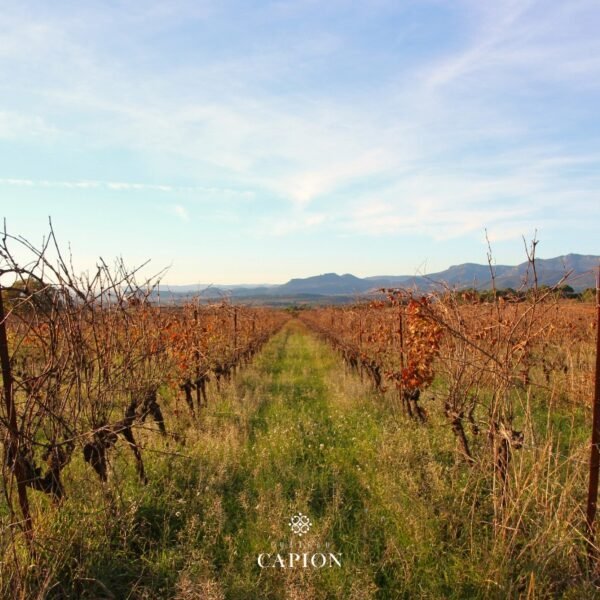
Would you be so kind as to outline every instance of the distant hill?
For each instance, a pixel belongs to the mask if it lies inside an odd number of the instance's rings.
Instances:
[[[367,280],[359,278],[350,274],[338,275],[334,273],[329,273],[302,279],[293,279],[277,288],[272,290],[272,293],[286,295],[304,293],[315,293],[323,295],[342,295],[367,292],[373,288],[373,284]]]
[[[600,256],[571,254],[549,259],[536,259],[536,272],[538,285],[554,286],[570,272],[567,283],[576,290],[580,290],[590,287],[595,287],[595,271],[600,263]],[[453,286],[462,287],[473,287],[477,289],[489,289],[492,285],[492,279],[489,266],[469,263],[451,267],[445,271],[428,276],[428,279],[443,281]],[[534,281],[534,275],[528,262],[524,262],[517,266],[493,265],[496,288],[509,288],[518,289],[525,285],[531,286]]]
[[[443,271],[426,275],[375,276],[362,278],[349,274],[328,273],[304,278],[295,278],[282,285],[243,285],[211,286],[199,284],[186,286],[161,286],[161,297],[177,300],[198,292],[204,297],[212,299],[226,297],[242,301],[278,305],[296,302],[314,303],[319,301],[338,302],[352,301],[358,297],[376,294],[378,289],[392,287],[416,288],[425,291],[430,291],[444,285],[460,289],[464,288],[491,289],[492,279],[489,266],[472,263],[458,264]],[[600,256],[590,255],[570,254],[554,258],[535,260],[538,285],[554,286],[570,272],[567,282],[577,292],[595,285],[595,274],[600,262]],[[512,288],[516,289],[533,284],[533,276],[528,262],[516,266],[494,265],[495,284],[498,289]]]
[[[539,284],[552,286],[559,282],[567,273],[572,272],[568,279],[567,283],[576,290],[581,290],[591,287],[595,287],[596,271],[600,262],[600,256],[570,254],[565,256],[549,259],[542,259],[536,260],[536,271]],[[496,283],[498,287],[511,287],[517,289],[522,283],[529,266],[525,263],[502,272],[499,276]]]
[[[435,289],[440,283],[459,288],[472,287],[481,290],[490,289],[492,285],[492,277],[489,265],[465,263],[460,265],[452,266],[443,271],[424,276],[370,277],[366,279],[376,286],[384,287],[415,287],[426,290]],[[595,287],[595,273],[600,263],[600,256],[571,254],[549,259],[536,259],[536,270],[538,285],[554,286],[570,272],[567,283],[577,291],[590,287]],[[531,272],[529,263],[525,262],[517,266],[493,265],[496,287],[518,289],[525,285],[532,286],[535,275]]]

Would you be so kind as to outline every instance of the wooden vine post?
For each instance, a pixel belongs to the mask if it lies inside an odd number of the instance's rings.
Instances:
[[[238,326],[238,313],[237,308],[238,307],[234,306],[233,313],[233,350],[234,356],[235,356],[237,352],[237,348]]]
[[[405,366],[404,333],[404,317],[403,310],[404,312],[403,298],[399,295],[398,306],[398,319],[399,317],[398,327],[400,351],[400,387],[399,389],[401,404],[404,400],[404,388],[403,375]]]
[[[593,567],[597,557],[597,551],[595,540],[594,522],[597,510],[598,489],[600,465],[600,267],[597,274],[596,287],[596,303],[597,307],[596,328],[597,343],[596,349],[595,386],[594,395],[590,463],[589,482],[587,506],[587,520],[586,518],[588,536],[587,545],[588,556],[591,568]]]
[[[27,489],[27,478],[22,461],[20,460],[19,435],[17,420],[17,415],[13,392],[13,382],[6,326],[6,316],[2,294],[2,286],[0,283],[0,359],[6,412],[8,427],[8,434],[5,446],[5,458],[7,463],[11,465],[16,479],[19,504],[23,518],[23,529],[29,543],[33,538],[32,518],[30,511]]]
[[[200,334],[199,327],[199,320],[198,307],[196,307],[193,314],[194,322],[194,334],[193,338],[194,342],[194,352],[195,374],[195,381],[196,403],[199,413],[201,409],[201,390],[200,379],[201,375],[200,368],[200,355],[198,346]]]

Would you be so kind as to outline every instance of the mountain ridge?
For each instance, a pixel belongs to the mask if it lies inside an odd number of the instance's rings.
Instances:
[[[340,274],[330,272],[303,278],[293,278],[282,284],[245,284],[221,286],[200,284],[181,286],[161,286],[161,295],[166,293],[175,297],[199,291],[206,297],[228,297],[244,299],[265,299],[269,297],[290,297],[305,296],[310,298],[366,295],[388,287],[412,287],[425,291],[437,290],[443,285],[460,289],[469,288],[483,290],[492,288],[492,277],[489,265],[474,263],[464,263],[453,265],[442,271],[423,275],[401,275],[358,277],[350,273]],[[584,255],[572,253],[548,259],[535,259],[538,285],[556,286],[570,271],[572,273],[565,282],[577,292],[595,285],[595,271],[600,263],[600,255]],[[495,286],[499,289],[511,288],[518,289],[533,282],[533,274],[527,261],[516,265],[492,265]]]

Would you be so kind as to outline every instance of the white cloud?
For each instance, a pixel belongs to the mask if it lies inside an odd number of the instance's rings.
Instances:
[[[286,218],[269,218],[263,219],[261,225],[257,230],[253,230],[253,234],[261,236],[269,236],[282,237],[294,233],[305,232],[317,229],[327,221],[327,215],[318,213],[305,213],[297,210],[294,216]]]
[[[165,185],[144,184],[138,183],[114,182],[107,182],[106,186],[108,189],[120,191],[139,191],[148,190],[166,192],[171,192],[176,190],[173,186]]]
[[[33,138],[36,140],[50,141],[56,138],[59,133],[59,129],[46,121],[43,117],[33,114],[27,114],[22,112],[2,110],[0,105],[0,139],[16,140],[21,141],[24,139]]]
[[[186,208],[182,205],[177,204],[172,207],[173,213],[180,219],[185,222],[187,222],[190,220],[188,212]]]
[[[153,191],[167,193],[191,193],[197,196],[206,195],[212,195],[235,199],[252,199],[255,194],[254,190],[249,190],[210,186],[183,186],[167,184],[155,184],[132,182],[98,181],[92,180],[75,180],[71,181],[49,180],[39,180],[15,178],[0,178],[0,186],[36,187],[49,188],[78,189],[102,189],[117,192],[128,192]]]

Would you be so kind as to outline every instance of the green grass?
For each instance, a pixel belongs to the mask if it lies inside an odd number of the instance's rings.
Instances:
[[[33,563],[21,552],[16,557],[4,552],[0,589],[4,597],[93,598],[301,599],[486,598],[592,598],[597,591],[582,574],[579,504],[583,491],[583,477],[574,478],[560,456],[582,446],[584,424],[578,415],[570,421],[564,413],[553,417],[550,427],[566,437],[573,422],[578,429],[568,442],[551,439],[546,452],[556,453],[557,471],[547,476],[536,465],[547,458],[543,437],[536,448],[523,451],[515,460],[515,485],[520,485],[514,516],[507,520],[519,535],[494,536],[491,522],[493,511],[486,474],[457,460],[454,439],[440,412],[429,406],[430,421],[425,427],[400,417],[358,377],[346,371],[338,356],[296,322],[289,323],[195,422],[182,410],[175,420],[176,399],[168,400],[167,427],[181,436],[185,444],[162,440],[152,432],[140,433],[147,450],[144,455],[150,482],[146,487],[137,482],[131,454],[120,441],[108,485],[101,485],[79,457],[64,471],[68,497],[59,511],[38,494],[34,494],[39,555]],[[300,510],[314,522],[311,532],[303,541],[305,548],[327,548],[342,555],[342,566],[322,569],[259,569],[256,555],[299,541],[289,532],[288,519]],[[553,520],[567,515],[569,520],[557,526]]]

